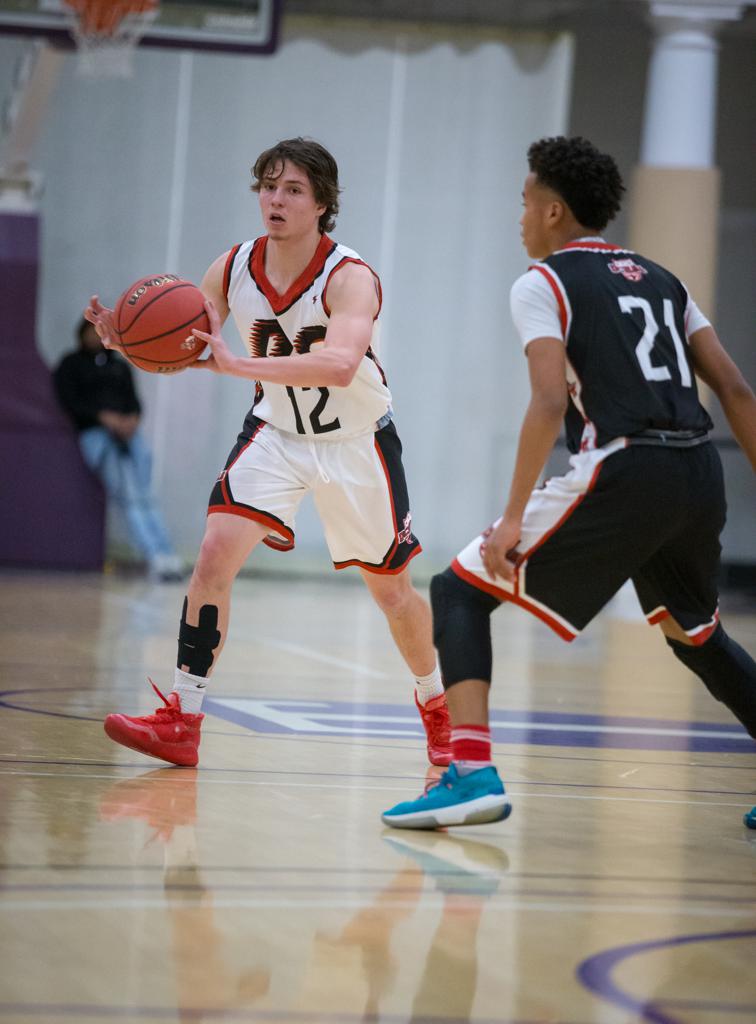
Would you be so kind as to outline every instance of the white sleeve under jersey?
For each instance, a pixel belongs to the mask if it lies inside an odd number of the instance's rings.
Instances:
[[[565,340],[562,328],[556,295],[545,276],[532,268],[514,282],[510,294],[510,305],[512,318],[524,349],[533,340],[540,337],[551,337]],[[687,299],[685,315],[685,325],[687,337],[710,324],[686,289]]]
[[[686,285],[682,282],[686,292],[687,300],[685,315],[685,329],[687,338],[700,329],[711,326],[710,322],[701,311],[695,302],[691,297]]]
[[[564,340],[556,297],[546,278],[536,270],[530,269],[515,281],[510,291],[510,305],[512,318],[524,348],[533,340],[540,337],[558,338]]]

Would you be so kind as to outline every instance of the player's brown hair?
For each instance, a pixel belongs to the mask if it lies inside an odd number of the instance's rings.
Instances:
[[[335,159],[325,148],[314,140],[299,137],[280,141],[274,146],[260,154],[251,170],[254,180],[250,190],[260,193],[263,178],[276,178],[282,173],[284,162],[288,161],[295,165],[306,173],[311,184],[316,202],[327,207],[319,220],[319,229],[322,234],[333,229],[339,208],[339,199],[338,168]]]

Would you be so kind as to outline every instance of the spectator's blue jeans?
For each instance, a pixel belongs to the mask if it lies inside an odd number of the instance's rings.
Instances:
[[[103,427],[93,427],[79,433],[79,443],[84,460],[101,481],[109,499],[115,502],[124,515],[132,544],[150,563],[156,556],[173,554],[173,548],[150,487],[152,457],[149,449],[138,430],[127,442],[119,441]]]

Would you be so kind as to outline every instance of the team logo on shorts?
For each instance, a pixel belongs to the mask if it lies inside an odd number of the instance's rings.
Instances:
[[[411,514],[409,511],[404,518],[403,529],[398,533],[397,537],[398,543],[412,543],[411,518]]]
[[[643,267],[635,263],[632,259],[627,258],[625,259],[615,259],[608,263],[609,270],[614,274],[620,274],[628,280],[635,282],[641,281],[643,276],[647,274],[647,270]]]

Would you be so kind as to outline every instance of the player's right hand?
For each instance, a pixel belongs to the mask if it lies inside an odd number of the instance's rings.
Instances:
[[[121,350],[113,324],[113,310],[107,307],[102,306],[97,295],[93,295],[84,312],[85,317],[95,328],[105,348]]]
[[[521,519],[513,520],[503,516],[491,530],[487,531],[480,546],[480,551],[483,564],[490,579],[495,581],[497,577],[513,583],[514,579],[518,554],[516,549],[521,537]]]

